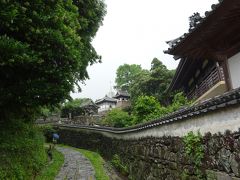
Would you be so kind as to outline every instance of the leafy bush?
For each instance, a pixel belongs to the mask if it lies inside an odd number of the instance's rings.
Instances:
[[[126,166],[122,164],[122,163],[120,159],[119,155],[115,154],[112,159],[111,162],[112,165],[122,174],[126,176],[127,174],[128,176],[128,170]]]
[[[131,125],[132,123],[132,118],[128,113],[123,111],[120,109],[115,108],[108,112],[106,116],[103,120],[103,124],[106,125],[120,128],[121,127],[126,127]]]
[[[145,119],[146,119],[147,116],[151,114],[156,114],[160,108],[160,105],[156,99],[152,96],[139,96],[137,100],[134,107],[134,114],[136,117],[138,122],[140,122]]]
[[[31,124],[27,124],[20,121],[15,121],[17,122],[4,124],[0,129],[0,171],[0,179],[31,179],[39,172],[46,162],[47,159],[46,154],[44,147],[44,138],[42,134],[35,126]]]
[[[187,106],[191,105],[192,102],[187,99],[184,95],[183,92],[179,92],[175,94],[173,100],[172,104],[168,106],[169,112],[172,112],[177,110],[181,107],[183,106]]]
[[[160,104],[157,100],[157,99],[152,96],[141,96],[139,97],[134,105],[133,109],[133,115],[136,116],[132,118],[136,121],[134,121],[134,124],[136,124],[152,120],[160,118],[163,116],[168,114],[177,110],[183,106],[188,106],[192,103],[184,96],[185,95],[181,92],[174,95],[173,102],[171,105],[165,107],[160,105]]]
[[[197,132],[199,133],[195,134],[191,131],[186,136],[185,135],[183,139],[185,147],[185,152],[190,158],[193,162],[194,163],[195,173],[199,179],[202,179],[202,174],[200,170],[200,167],[202,163],[202,161],[204,154],[204,148],[202,142],[202,138],[203,138],[199,131]]]
[[[157,100],[157,99],[152,96],[140,96],[137,100],[133,109],[134,109],[135,122],[134,123],[136,124],[151,120],[155,119],[160,117],[168,112],[168,109],[160,105],[160,104]]]

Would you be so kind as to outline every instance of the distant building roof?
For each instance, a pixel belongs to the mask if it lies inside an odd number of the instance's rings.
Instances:
[[[100,108],[90,99],[88,99],[82,103],[80,107],[82,108],[86,107],[93,106],[97,108]]]
[[[118,101],[116,99],[112,98],[111,98],[106,95],[104,98],[96,100],[95,102],[96,104],[100,104],[104,102],[111,102],[115,103]]]
[[[130,96],[127,91],[118,90],[115,96],[113,97],[116,98],[122,97],[126,97],[130,98]]]

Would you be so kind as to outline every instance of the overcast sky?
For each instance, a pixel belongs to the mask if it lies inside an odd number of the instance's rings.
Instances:
[[[107,14],[104,19],[103,24],[98,31],[93,43],[93,45],[98,53],[98,54],[102,56],[102,63],[91,65],[88,69],[90,80],[85,81],[86,85],[81,85],[82,89],[82,93],[73,93],[71,97],[76,98],[88,97],[94,100],[104,97],[110,90],[110,86],[114,85],[116,74],[116,69],[125,63],[130,64],[140,64],[142,68],[149,69],[151,61],[155,56],[159,59],[170,69],[174,69],[177,67],[178,61],[173,60],[172,56],[163,53],[168,47],[165,42],[169,40],[174,39],[180,36],[184,33],[188,31],[189,26],[189,22],[188,18],[195,12],[199,12],[203,16],[204,12],[211,9],[211,4],[219,2],[216,0],[138,0],[105,0],[107,7]]]

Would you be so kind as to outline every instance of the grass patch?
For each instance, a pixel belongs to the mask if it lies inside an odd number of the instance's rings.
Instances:
[[[23,122],[23,120],[14,119],[5,123],[0,125],[0,179],[12,179],[25,180],[29,180],[33,179],[44,166],[47,161],[46,153],[44,147],[44,138],[42,134],[34,124],[28,123]]]
[[[54,179],[57,175],[61,167],[64,162],[64,155],[56,150],[53,150],[53,158],[52,162],[48,164],[48,165],[43,168],[43,169],[36,178],[36,180],[54,180]]]
[[[102,157],[101,157],[99,153],[87,150],[81,149],[76,148],[63,145],[61,145],[61,146],[74,149],[74,150],[78,151],[84,155],[85,157],[89,159],[92,164],[92,165],[94,168],[95,172],[95,176],[97,180],[109,180],[109,178],[106,173],[104,167],[104,163],[105,163]]]
[[[80,152],[86,157],[90,160],[95,170],[95,175],[97,180],[109,180],[109,177],[106,175],[104,167],[104,161],[100,155],[98,153],[82,149],[76,149]]]

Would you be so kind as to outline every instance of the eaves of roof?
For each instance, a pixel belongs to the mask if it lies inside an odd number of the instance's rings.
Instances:
[[[181,36],[173,40],[167,41],[165,42],[169,45],[169,49],[162,51],[167,54],[171,54],[172,51],[180,44],[191,34],[195,31],[200,27],[202,26],[204,22],[208,19],[209,15],[210,17],[222,3],[225,0],[218,0],[220,1],[216,4],[212,4],[211,9],[210,11],[206,11],[205,13],[205,17],[203,17],[197,21],[195,26],[191,27],[187,33],[185,33]],[[175,56],[174,55],[174,59],[178,59],[181,57]]]
[[[112,98],[108,97],[104,97],[104,98],[97,100],[96,100],[95,104],[98,104],[104,102],[115,102],[113,103],[117,102],[117,99]]]

